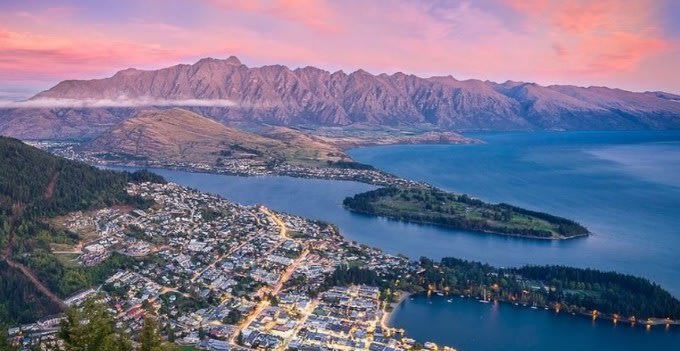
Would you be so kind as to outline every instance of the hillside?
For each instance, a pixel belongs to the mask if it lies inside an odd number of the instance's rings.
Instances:
[[[191,65],[183,64],[152,71],[125,69],[106,79],[64,81],[32,98],[29,108],[0,109],[0,134],[26,138],[78,138],[98,135],[119,122],[135,115],[141,107],[128,106],[141,102],[147,105],[162,104],[172,100],[175,106],[186,102],[186,108],[224,124],[268,124],[282,126],[363,126],[421,127],[436,130],[461,131],[484,130],[600,130],[673,129],[680,128],[680,104],[674,95],[660,92],[638,93],[602,87],[546,86],[522,82],[497,83],[477,80],[460,81],[450,76],[423,78],[402,73],[374,75],[362,70],[348,74],[341,71],[333,73],[313,67],[292,69],[279,65],[249,68],[233,56],[225,60],[206,58]],[[54,101],[89,101],[93,107],[113,101],[109,107],[89,108],[67,108],[54,106]]]
[[[60,298],[96,283],[112,270],[121,266],[126,260],[115,255],[96,267],[67,266],[51,252],[50,245],[56,243],[75,243],[80,239],[72,233],[51,227],[45,219],[75,211],[86,210],[116,205],[138,206],[142,207],[150,205],[148,201],[128,195],[125,189],[128,182],[145,181],[164,182],[162,178],[144,171],[128,173],[100,170],[85,164],[59,158],[10,138],[0,137],[0,163],[2,167],[0,174],[0,269],[0,322],[25,322],[41,316],[59,311],[63,306]]]
[[[295,164],[315,164],[324,165],[328,161],[351,160],[340,149],[327,142],[291,129],[281,127],[270,130],[263,136],[227,127],[213,120],[183,109],[175,108],[163,110],[144,110],[133,117],[119,124],[83,146],[84,151],[97,153],[106,158],[116,157],[140,161],[149,160],[168,163],[200,163],[210,165],[218,165],[227,160],[253,160],[266,164],[270,162],[287,162]]]

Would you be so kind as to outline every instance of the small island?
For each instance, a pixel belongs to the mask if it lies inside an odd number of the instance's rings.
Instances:
[[[497,204],[489,204],[464,194],[459,195],[428,186],[416,187],[386,187],[366,192],[344,199],[343,205],[351,211],[417,223],[428,224],[466,230],[540,239],[567,239],[591,234],[587,228],[574,221],[544,213],[528,210],[503,203]]]

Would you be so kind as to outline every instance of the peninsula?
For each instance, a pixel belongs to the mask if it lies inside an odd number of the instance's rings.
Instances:
[[[574,221],[548,214],[524,209],[506,204],[489,204],[464,194],[458,195],[428,186],[419,186],[415,187],[386,187],[348,197],[343,201],[343,205],[350,210],[362,213],[381,216],[410,222],[435,225],[479,232],[485,232],[539,239],[567,239],[591,234],[586,228]]]

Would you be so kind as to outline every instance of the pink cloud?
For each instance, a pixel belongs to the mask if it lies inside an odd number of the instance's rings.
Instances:
[[[204,56],[223,57],[235,54],[251,66],[280,63],[294,67],[312,65],[330,70],[343,69],[347,71],[363,68],[373,73],[402,71],[422,75],[452,75],[462,78],[530,80],[542,83],[621,84],[620,76],[641,77],[643,72],[658,72],[649,62],[654,61],[670,65],[672,53],[680,51],[678,43],[664,38],[657,27],[658,7],[652,2],[630,2],[626,8],[611,0],[593,3],[583,1],[569,2],[546,0],[500,0],[506,12],[489,10],[469,1],[438,3],[422,1],[355,1],[338,2],[290,0],[246,1],[211,0],[208,6],[199,4],[180,19],[139,13],[108,23],[90,20],[71,10],[62,17],[32,11],[30,20],[15,13],[0,13],[0,64],[0,80],[21,80],[50,81],[77,78],[101,77],[127,67],[158,68],[177,63],[191,63]],[[668,85],[675,84],[665,77],[661,76],[658,81]],[[527,25],[509,24],[508,16]],[[626,87],[633,87],[636,79],[632,78]]]
[[[333,12],[324,0],[275,0],[271,1],[265,0],[240,1],[236,0],[212,0],[211,3],[222,9],[258,14],[278,20],[289,21],[320,32],[331,33],[340,33],[343,29],[334,17]]]
[[[97,75],[116,66],[120,68],[134,64],[138,65],[161,61],[177,59],[172,50],[131,42],[123,42],[115,40],[98,40],[86,38],[70,38],[23,32],[18,32],[0,28],[0,73],[0,79],[20,80],[24,77],[37,76],[43,78],[59,79],[68,74],[82,77],[89,74]]]
[[[519,12],[533,15],[537,15],[544,14],[548,7],[550,0],[502,0],[501,2]]]

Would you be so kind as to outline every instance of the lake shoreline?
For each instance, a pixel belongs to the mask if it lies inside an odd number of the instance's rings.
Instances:
[[[680,319],[674,320],[665,318],[653,317],[645,320],[641,319],[639,320],[634,317],[620,316],[613,314],[602,313],[595,311],[589,311],[577,313],[575,312],[564,312],[560,313],[554,306],[544,305],[531,306],[527,304],[521,304],[502,299],[494,299],[485,303],[498,303],[509,306],[520,308],[525,308],[539,310],[546,310],[552,312],[554,317],[563,316],[578,316],[587,318],[591,320],[609,320],[614,323],[629,324],[633,326],[655,327],[656,326],[671,326],[680,331]],[[473,300],[483,304],[481,299],[466,295],[446,294],[442,292],[435,292],[431,296],[424,292],[414,294],[408,293],[407,297],[399,300],[396,304],[393,304],[394,309],[408,298],[419,299],[425,298],[430,299],[434,298],[441,299],[456,299]],[[393,310],[388,321],[389,327],[395,327],[391,325],[392,317],[396,315]]]
[[[425,221],[406,219],[402,219],[386,215],[372,213],[367,211],[356,210],[345,206],[342,207],[351,212],[381,218],[398,222],[413,224],[426,225],[447,229],[453,229],[465,231],[473,233],[495,235],[525,239],[531,240],[552,241],[565,241],[574,239],[585,238],[591,235],[595,235],[596,234],[588,230],[588,233],[575,235],[567,237],[548,237],[550,238],[536,236],[516,234],[485,230],[476,230],[452,226],[443,225],[439,223]]]
[[[383,316],[381,320],[381,326],[384,328],[391,328],[390,324],[396,308],[401,304],[407,299],[411,297],[414,294],[404,291],[399,291],[400,296],[397,301],[391,303],[383,309]],[[389,305],[389,310],[386,309]]]

